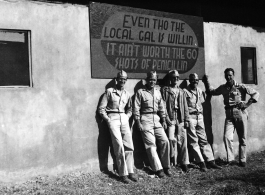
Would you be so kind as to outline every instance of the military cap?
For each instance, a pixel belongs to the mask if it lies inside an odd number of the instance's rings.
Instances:
[[[192,78],[199,79],[198,75],[195,73],[193,73],[189,75],[189,79],[194,79]]]
[[[179,77],[179,74],[177,70],[170,70],[169,73],[170,76],[173,77]]]
[[[127,78],[127,73],[125,71],[121,70],[117,73],[117,78]]]
[[[157,79],[157,75],[156,71],[151,71],[147,73],[147,80],[149,78],[153,78]]]

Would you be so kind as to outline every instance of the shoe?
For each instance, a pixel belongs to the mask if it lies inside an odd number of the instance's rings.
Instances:
[[[156,173],[156,174],[159,178],[163,178],[165,176],[163,171],[162,170],[158,170]]]
[[[183,164],[182,163],[181,168],[184,173],[188,173],[189,171],[188,165],[187,164]]]
[[[222,167],[217,165],[216,165],[214,160],[213,160],[211,161],[210,161],[206,164],[208,164],[208,167],[215,169],[222,169]]]
[[[136,174],[132,173],[129,173],[129,179],[135,182],[139,181],[138,180],[138,176],[137,178]]]
[[[207,170],[206,166],[204,162],[200,162],[199,167],[200,165],[200,170],[203,172],[207,172]]]
[[[164,168],[164,173],[169,177],[173,176],[172,175],[172,173],[171,173],[169,168]]]
[[[120,181],[126,184],[129,184],[130,182],[127,176],[120,176]]]
[[[242,167],[246,167],[246,162],[239,162],[239,166]]]
[[[227,166],[233,166],[238,165],[238,162],[234,160],[230,161],[228,161],[226,165]]]

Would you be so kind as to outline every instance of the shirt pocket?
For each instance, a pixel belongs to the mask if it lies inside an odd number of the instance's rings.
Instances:
[[[155,105],[158,105],[156,106],[160,105],[160,104],[162,100],[161,98],[157,97],[155,99]]]
[[[150,106],[152,101],[148,99],[143,99],[142,104],[143,102],[143,107],[149,107],[149,104]]]
[[[109,104],[109,106],[113,109],[120,107],[119,106],[120,98],[116,96],[111,96],[110,106]]]
[[[190,95],[187,95],[186,98],[188,106],[189,107],[193,107],[192,99]]]

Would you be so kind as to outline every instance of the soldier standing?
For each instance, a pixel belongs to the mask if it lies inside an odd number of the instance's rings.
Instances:
[[[187,145],[187,134],[186,129],[189,123],[189,112],[187,102],[182,89],[178,85],[179,78],[179,74],[177,70],[173,70],[169,72],[170,86],[166,86],[161,89],[161,93],[164,101],[165,101],[166,113],[166,120],[168,128],[167,129],[167,134],[170,144],[170,151],[171,163],[175,166],[178,164],[177,161],[180,160],[181,167],[184,172],[188,172],[189,157]]]
[[[109,128],[112,140],[114,151],[116,157],[116,161],[118,168],[119,175],[123,183],[129,183],[129,180],[130,179],[136,182],[138,179],[134,173],[133,166],[134,161],[133,156],[133,152],[134,148],[132,138],[132,134],[129,125],[129,119],[132,114],[132,104],[131,97],[128,91],[124,90],[124,86],[127,80],[127,75],[125,71],[121,70],[117,75],[116,81],[117,83],[115,87],[107,89],[98,108],[98,112],[107,123]]]
[[[243,84],[238,84],[234,79],[234,71],[232,68],[227,68],[224,72],[225,78],[227,82],[215,89],[211,87],[208,80],[208,76],[205,75],[203,79],[205,86],[206,90],[212,95],[223,95],[226,115],[224,131],[224,141],[227,154],[227,165],[234,165],[238,163],[234,160],[233,145],[233,140],[234,130],[236,129],[238,135],[239,141],[239,166],[246,167],[246,156],[247,122],[248,116],[246,108],[248,108],[252,103],[256,103],[259,97],[259,93],[255,90]],[[246,102],[246,94],[250,95],[250,99]]]
[[[164,177],[164,173],[168,176],[172,175],[170,171],[170,159],[169,154],[170,150],[169,146],[169,142],[164,129],[166,129],[165,110],[163,100],[159,89],[155,88],[155,85],[157,81],[157,73],[152,71],[147,74],[146,82],[147,82],[144,88],[138,90],[135,96],[133,111],[137,127],[141,131],[141,135],[146,149],[149,161],[153,170],[159,178]],[[158,147],[159,156],[158,157],[157,148]],[[162,123],[161,126],[160,119]]]
[[[205,158],[209,167],[212,168],[217,169],[221,169],[221,167],[215,164],[213,152],[211,147],[209,143],[208,144],[207,136],[205,130],[204,120],[203,115],[203,110],[202,103],[204,103],[205,99],[203,95],[203,93],[201,89],[197,87],[199,82],[199,78],[197,74],[195,73],[189,75],[189,81],[190,83],[186,89],[184,89],[185,94],[187,101],[188,106],[189,108],[190,122],[188,130],[188,141],[191,146],[193,155],[195,159],[195,161],[199,163],[201,171],[205,172],[207,171],[204,159]]]

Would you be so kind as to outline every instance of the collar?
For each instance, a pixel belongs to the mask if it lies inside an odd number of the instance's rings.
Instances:
[[[154,94],[155,92],[155,90],[157,90],[155,86],[152,90],[149,90],[146,86],[145,84],[144,87],[143,86],[142,90],[147,92],[151,94]]]
[[[150,91],[155,90],[155,86],[153,89],[149,90],[145,84],[143,88],[143,89],[147,91]]]
[[[124,88],[120,90],[117,89],[117,87],[116,85],[113,89],[113,93],[116,93],[120,95],[120,91],[122,94],[122,92],[126,92]]]
[[[192,90],[190,86],[189,84],[187,87],[187,88],[189,91],[193,91]],[[196,90],[197,91],[199,91],[197,87]]]
[[[168,92],[172,94],[174,94],[176,93],[172,90],[173,88],[169,86],[168,88]],[[179,86],[178,86],[176,88],[179,92]]]
[[[238,88],[239,86],[239,85],[234,79],[234,84],[230,87],[226,81],[225,86],[228,90],[229,90],[233,88],[233,87]]]
[[[196,95],[196,94],[194,94],[193,90],[191,89],[190,85],[188,85],[187,90],[193,94],[195,95]],[[199,95],[202,93],[201,89],[197,87],[196,90],[197,91],[197,95]]]

